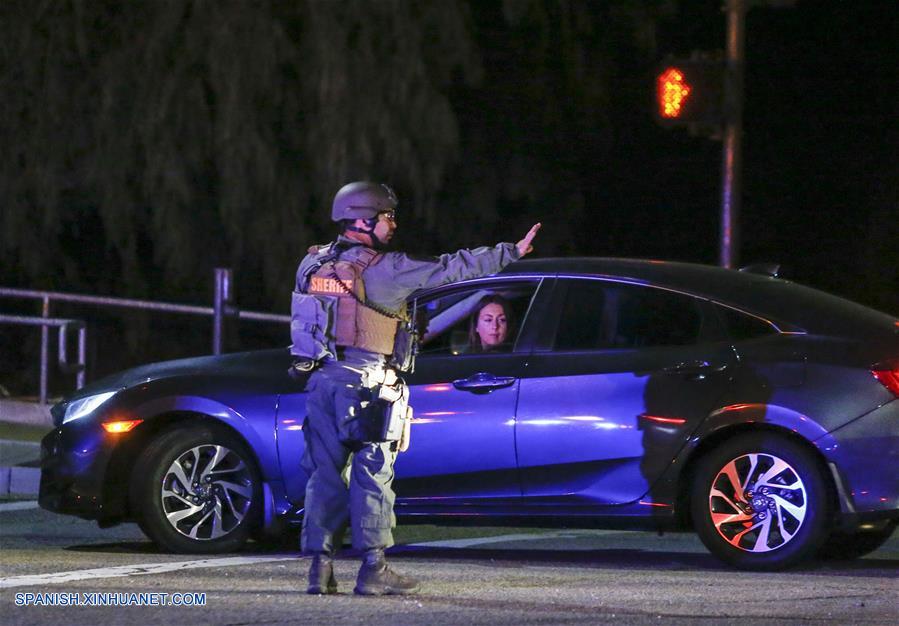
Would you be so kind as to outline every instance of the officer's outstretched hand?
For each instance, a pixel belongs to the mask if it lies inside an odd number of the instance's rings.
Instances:
[[[522,257],[533,251],[533,247],[531,244],[542,225],[541,223],[537,223],[530,229],[523,239],[519,241],[516,245],[521,257]]]

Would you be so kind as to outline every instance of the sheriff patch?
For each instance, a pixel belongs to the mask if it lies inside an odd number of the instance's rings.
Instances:
[[[338,295],[345,294],[347,290],[353,291],[353,279],[338,281],[338,279],[318,276],[314,276],[311,278],[308,292],[315,294],[336,294]],[[342,282],[344,287],[339,283]]]

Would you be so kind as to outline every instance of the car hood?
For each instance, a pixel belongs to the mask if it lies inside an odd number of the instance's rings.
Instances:
[[[248,377],[258,373],[261,363],[280,355],[287,355],[287,348],[196,357],[154,363],[140,366],[119,372],[90,383],[64,399],[63,404],[88,396],[108,391],[116,391],[145,383],[167,378],[215,373],[219,375],[243,375]]]

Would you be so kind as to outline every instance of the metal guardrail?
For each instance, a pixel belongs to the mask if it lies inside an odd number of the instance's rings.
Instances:
[[[0,314],[0,323],[41,326],[44,333],[49,326],[58,327],[58,364],[63,371],[76,373],[76,388],[79,389],[84,386],[86,371],[86,339],[87,331],[85,323],[81,320],[58,318],[32,317],[7,315]],[[78,361],[74,365],[68,362],[67,351],[67,331],[70,326],[78,329]],[[46,364],[42,362],[41,375],[41,392],[40,403],[45,405],[47,397],[47,369]],[[42,350],[42,357],[46,357],[46,351]]]
[[[0,322],[42,326],[40,401],[44,405],[47,400],[47,387],[49,356],[49,327],[59,327],[59,361],[63,370],[77,372],[79,389],[83,385],[86,368],[85,358],[86,344],[86,326],[83,321],[50,317],[50,302],[66,302],[106,307],[118,307],[181,314],[213,316],[212,352],[217,355],[222,353],[224,321],[227,316],[242,320],[282,323],[290,323],[290,316],[260,312],[239,310],[231,301],[232,270],[227,268],[215,268],[214,302],[212,307],[208,307],[125,298],[0,287],[0,297],[33,299],[42,301],[41,317],[26,317],[0,314]],[[79,360],[77,365],[69,364],[66,358],[66,330],[70,325],[79,328]]]

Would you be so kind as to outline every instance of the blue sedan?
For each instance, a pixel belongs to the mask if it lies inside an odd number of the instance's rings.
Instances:
[[[573,258],[520,261],[496,276],[463,282],[416,294],[412,300],[424,339],[414,373],[408,376],[414,413],[410,447],[396,462],[396,510],[401,522],[695,530],[711,552],[734,567],[757,570],[781,569],[814,557],[854,558],[874,550],[891,536],[899,516],[899,320],[866,307],[765,274],[680,263],[615,259]],[[97,521],[102,526],[133,520],[164,550],[207,553],[235,550],[249,538],[273,533],[302,517],[306,476],[300,467],[305,411],[304,381],[289,377],[287,348],[174,361],[135,368],[87,386],[53,408],[55,428],[42,442],[41,507]],[[472,349],[471,315],[485,296],[497,296],[508,308],[508,335],[494,350]]]

